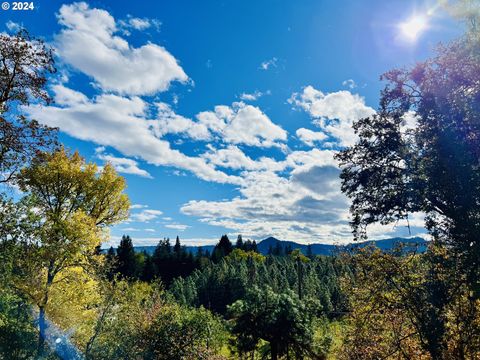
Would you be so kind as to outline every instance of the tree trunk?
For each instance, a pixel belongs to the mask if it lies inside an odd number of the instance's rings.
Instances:
[[[270,343],[271,353],[271,360],[277,360],[278,358],[277,348],[277,344],[273,342]]]

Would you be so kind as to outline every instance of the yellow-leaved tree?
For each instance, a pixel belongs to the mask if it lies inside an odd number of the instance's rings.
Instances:
[[[38,307],[39,317],[39,331],[38,352],[42,353],[44,349],[46,322],[45,315],[49,307],[51,294],[68,285],[81,284],[94,272],[101,259],[96,250],[108,234],[107,227],[128,217],[129,201],[124,191],[126,186],[123,178],[118,175],[112,166],[108,164],[99,171],[95,163],[87,163],[77,152],[70,154],[63,148],[53,153],[42,153],[27,168],[23,169],[19,177],[20,189],[27,194],[24,199],[35,210],[34,229],[28,238],[21,243],[22,255],[17,260],[17,269],[15,283],[17,288],[31,299],[32,303]]]

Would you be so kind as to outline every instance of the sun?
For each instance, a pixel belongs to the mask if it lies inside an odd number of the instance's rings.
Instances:
[[[400,24],[399,27],[402,34],[407,40],[411,41],[415,41],[419,36],[428,26],[428,22],[426,17],[424,16],[415,15],[406,21]]]

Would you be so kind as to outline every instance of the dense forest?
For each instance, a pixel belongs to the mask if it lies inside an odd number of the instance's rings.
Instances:
[[[130,205],[124,180],[110,164],[100,168],[59,143],[57,129],[44,126],[24,114],[25,105],[51,102],[47,87],[50,75],[55,72],[54,53],[48,45],[23,30],[14,35],[0,34],[0,183],[0,359],[424,359],[480,359],[480,123],[480,34],[477,17],[467,18],[468,32],[461,38],[437,48],[435,56],[412,67],[389,71],[381,77],[385,84],[376,115],[354,122],[358,143],[339,151],[336,156],[341,168],[342,191],[351,199],[351,223],[355,240],[366,240],[369,224],[393,224],[417,211],[426,214],[425,226],[432,240],[425,252],[383,251],[371,246],[332,256],[316,256],[295,250],[272,249],[269,255],[258,254],[257,244],[240,236],[232,242],[225,234],[211,252],[189,253],[178,238],[171,244],[169,239],[160,240],[153,254],[135,251],[133,238],[125,234],[117,248],[101,250],[109,235],[108,227],[128,219]],[[417,126],[405,128],[405,117],[414,113]]]

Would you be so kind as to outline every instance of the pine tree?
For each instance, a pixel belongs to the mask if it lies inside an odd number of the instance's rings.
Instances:
[[[136,263],[135,252],[133,246],[132,241],[129,235],[123,235],[119,246],[117,249],[117,271],[122,277],[130,278],[134,276],[136,272]]]
[[[180,240],[178,235],[176,238],[176,241],[173,249],[174,253],[177,258],[181,258],[180,257],[182,250],[182,249],[181,245]]]
[[[148,282],[152,281],[155,276],[155,270],[154,263],[152,258],[149,254],[145,253],[145,260],[142,274],[141,275],[141,280],[144,281]]]
[[[246,250],[245,247],[245,243],[243,241],[242,236],[240,233],[237,238],[236,245],[236,247],[237,249]]]
[[[224,257],[229,255],[233,249],[232,243],[230,241],[227,235],[223,235],[218,243],[213,250],[212,259],[214,262],[218,262]]]

